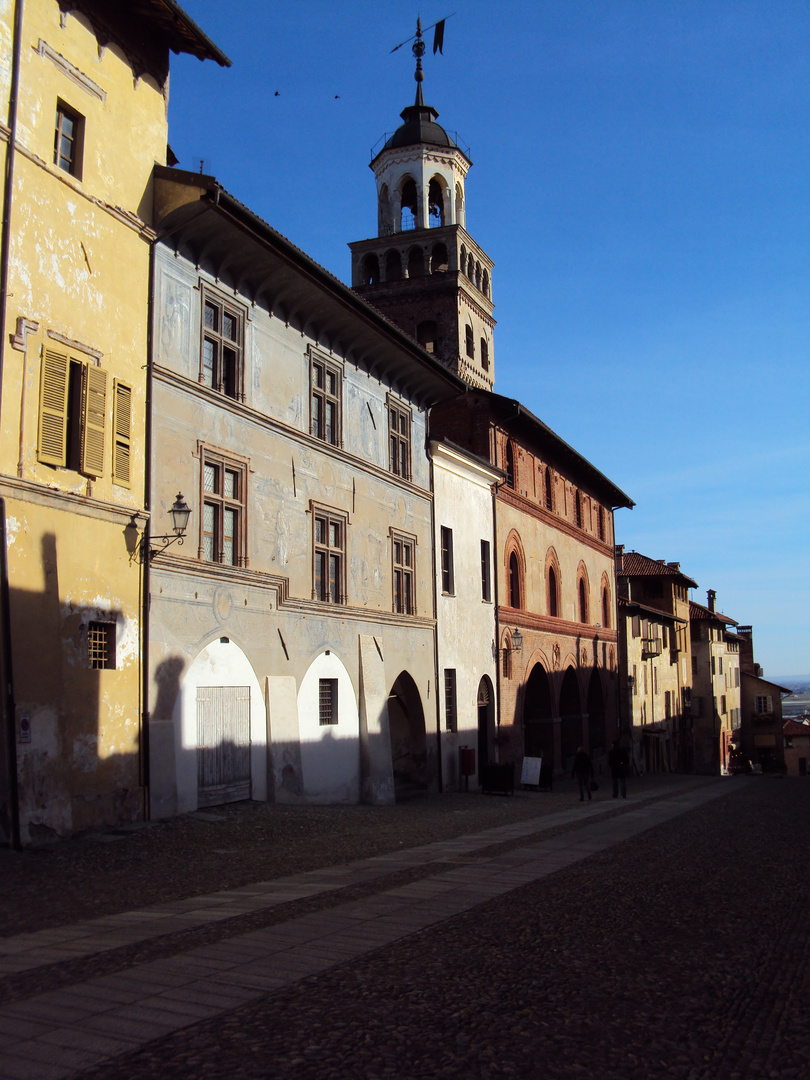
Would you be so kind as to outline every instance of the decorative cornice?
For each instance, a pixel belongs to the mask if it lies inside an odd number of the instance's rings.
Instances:
[[[114,504],[90,497],[6,475],[1,475],[0,480],[0,493],[5,497],[64,512],[98,519],[124,526],[131,524],[142,531],[151,514],[144,508]]]
[[[563,637],[578,638],[591,644],[595,641],[613,644],[617,643],[617,634],[614,629],[576,622],[533,613],[501,605],[498,609],[498,625],[515,626]]]
[[[41,56],[50,59],[63,74],[69,78],[72,82],[83,90],[103,103],[106,101],[106,91],[87,76],[43,40],[40,37],[36,51]]]
[[[533,518],[542,522],[550,527],[558,530],[590,547],[594,550],[608,557],[613,561],[613,548],[608,544],[579,529],[565,519],[548,510],[504,485],[498,488],[498,499]],[[606,513],[610,513],[610,509],[605,507]],[[556,470],[565,480],[563,474]]]
[[[347,451],[315,437],[306,432],[287,425],[276,419],[171,370],[155,364],[153,370],[155,380],[204,400],[211,405],[247,419],[264,428],[312,450],[321,452],[393,486],[401,488],[429,502],[434,498],[431,492],[405,479],[362,458],[356,457]],[[339,358],[334,358],[336,363],[340,362]]]

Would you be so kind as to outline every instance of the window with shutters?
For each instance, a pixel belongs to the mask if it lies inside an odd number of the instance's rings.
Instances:
[[[405,479],[411,479],[411,429],[412,419],[411,412],[400,403],[389,398],[388,405],[389,435],[389,467],[391,472]]]
[[[116,379],[114,385],[113,440],[113,482],[121,486],[129,487],[131,483],[131,438],[132,416],[132,388]]]
[[[206,284],[201,283],[203,317],[202,322],[199,382],[235,400],[244,401],[244,338],[246,318],[244,309]]]
[[[200,503],[202,510],[200,525],[199,559],[236,566],[247,566],[247,522],[246,518],[248,465],[246,461],[235,459],[209,447],[201,446],[201,492]]]
[[[313,505],[313,582],[312,599],[337,604],[346,604],[346,555],[348,518],[338,511]]]
[[[104,455],[107,385],[107,371],[59,349],[45,348],[41,371],[38,458],[44,464],[65,467],[95,478],[102,477],[104,470]]]

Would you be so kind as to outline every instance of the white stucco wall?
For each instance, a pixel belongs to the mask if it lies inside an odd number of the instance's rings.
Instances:
[[[478,720],[477,697],[481,678],[487,674],[496,695],[496,659],[493,653],[495,633],[495,553],[491,485],[501,476],[483,462],[448,444],[430,441],[434,478],[438,657],[437,690],[440,700],[443,756],[442,771],[445,789],[459,787],[459,746],[475,748],[478,771]],[[451,528],[453,535],[454,590],[452,595],[443,595],[441,568],[441,527]],[[444,670],[454,667],[456,675],[457,733],[447,732],[444,691]],[[482,600],[481,540],[490,541],[490,602]],[[490,743],[490,761],[494,760],[494,746]],[[497,713],[497,701],[493,701],[493,718]]]
[[[225,643],[217,639],[208,644],[196,657],[185,674],[175,703],[174,722],[176,741],[177,814],[197,810],[197,687],[249,686],[250,690],[251,783],[252,799],[262,801],[267,799],[267,723],[264,696],[257,678],[249,661],[240,647],[232,639]]]
[[[360,796],[360,754],[358,706],[353,685],[346,667],[334,652],[329,651],[317,656],[305,674],[298,692],[298,709],[304,798],[310,802],[333,803],[357,803]],[[336,679],[338,684],[338,723],[322,726],[319,722],[319,683],[320,679]]]

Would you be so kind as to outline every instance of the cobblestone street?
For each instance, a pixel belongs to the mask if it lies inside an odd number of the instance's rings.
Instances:
[[[146,828],[73,841],[43,853],[2,854],[4,936],[0,941],[0,1077],[52,1078],[175,1077],[281,1078],[589,1077],[629,1080],[661,1076],[694,1080],[809,1076],[810,785],[769,777],[712,779],[670,776],[633,781],[628,801],[613,802],[603,783],[593,803],[580,804],[568,782],[551,793],[491,799],[474,794],[419,800],[394,808],[284,808],[246,804]]]

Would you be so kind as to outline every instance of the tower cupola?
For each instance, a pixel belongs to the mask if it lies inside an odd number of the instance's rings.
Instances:
[[[439,111],[424,103],[422,58],[425,48],[419,20],[414,41],[416,101],[401,112],[402,123],[385,141],[370,163],[377,186],[377,238],[349,244],[352,254],[352,286],[470,384],[491,390],[494,383],[494,362],[491,287],[492,262],[466,231],[465,181],[472,163],[467,151],[438,122]]]

